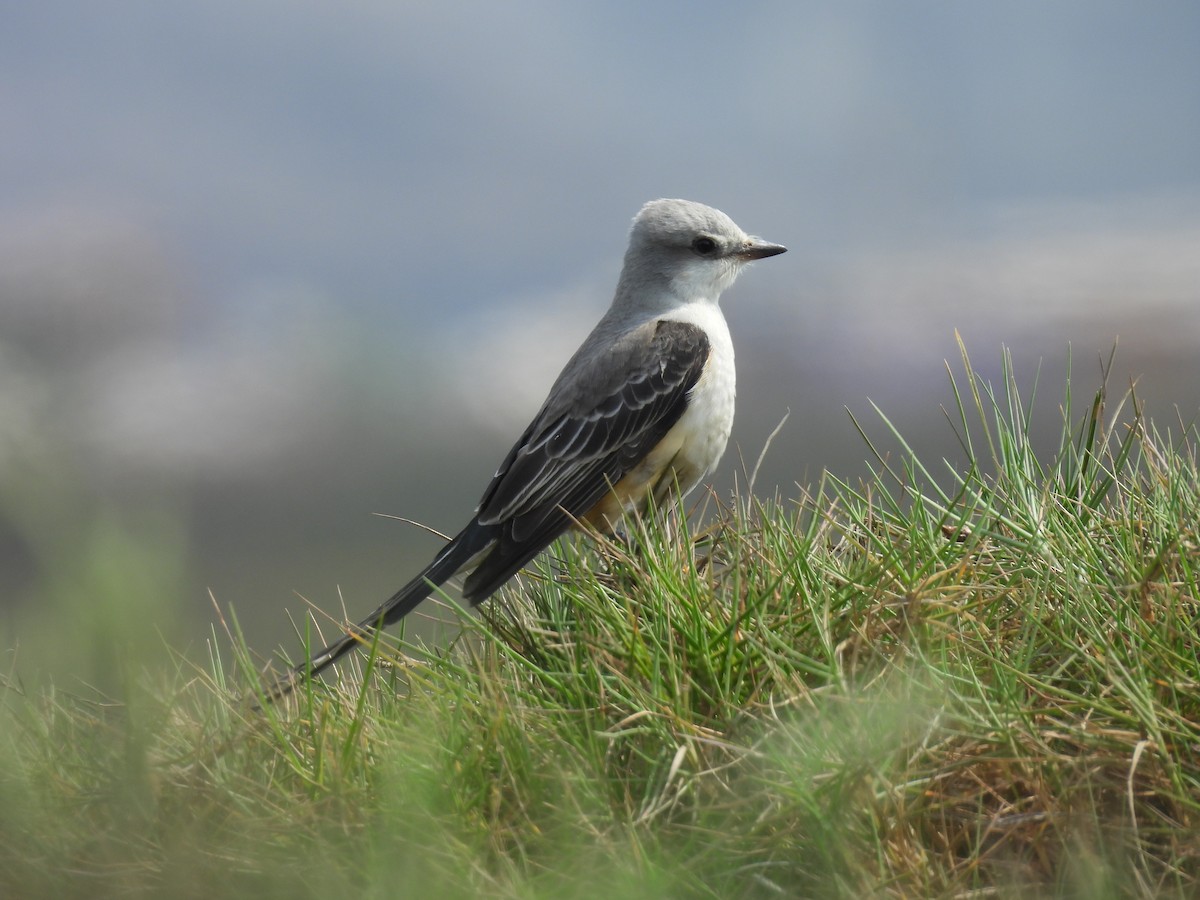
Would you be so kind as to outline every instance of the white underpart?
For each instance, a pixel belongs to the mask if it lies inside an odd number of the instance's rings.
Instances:
[[[710,300],[700,300],[680,307],[662,316],[666,320],[682,322],[698,326],[706,333],[710,344],[710,354],[703,373],[692,390],[686,410],[664,440],[664,445],[679,442],[678,460],[684,465],[676,464],[676,470],[689,475],[689,482],[678,485],[686,493],[715,469],[725,450],[733,424],[736,393],[736,377],[733,345],[725,319],[716,303]]]

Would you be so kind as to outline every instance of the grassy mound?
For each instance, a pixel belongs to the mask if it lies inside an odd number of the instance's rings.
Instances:
[[[1132,395],[1112,409],[1103,389],[1077,414],[1067,387],[1057,445],[1039,458],[1030,443],[1031,417],[1008,371],[995,393],[964,359],[951,418],[969,464],[929,469],[893,431],[894,454],[877,453],[874,477],[854,486],[829,477],[796,499],[710,498],[698,531],[677,513],[631,523],[627,540],[566,541],[462,626],[449,646],[430,648],[387,635],[332,677],[256,714],[248,701],[263,683],[240,642],[215,636],[209,667],[148,674],[118,703],[52,691],[28,697],[10,685],[0,711],[0,892],[7,896],[435,896],[439,897],[1194,896],[1200,892],[1200,487],[1193,431],[1161,433],[1143,418]]]

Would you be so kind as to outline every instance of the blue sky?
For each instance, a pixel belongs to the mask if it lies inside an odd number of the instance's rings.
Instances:
[[[504,292],[552,286],[619,253],[625,223],[642,200],[661,195],[690,195],[727,208],[755,230],[780,232],[815,253],[932,234],[992,229],[995,215],[1017,202],[1124,199],[1127,195],[1195,190],[1200,146],[1200,11],[1191,3],[854,3],[664,4],[160,3],[25,4],[7,13],[2,42],[5,198],[11,216],[57,203],[136,217],[156,232],[217,298],[251,279],[307,280],[353,305],[372,303],[421,314],[431,295],[451,309],[488,303],[481,281]]]

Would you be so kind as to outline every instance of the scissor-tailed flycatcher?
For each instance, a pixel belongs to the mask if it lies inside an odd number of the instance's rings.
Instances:
[[[662,499],[677,485],[685,494],[715,467],[725,449],[734,416],[735,386],[734,350],[718,301],[746,263],[785,252],[785,247],[746,235],[724,212],[695,202],[665,198],[645,204],[634,220],[613,304],[559,375],[540,411],[499,466],[472,519],[424,569],[368,617],[294,671],[292,680],[277,689],[276,695],[288,692],[296,677],[321,672],[377,629],[397,622],[455,574],[470,568],[461,596],[472,605],[480,604],[550,543],[579,521],[609,531],[624,513]]]

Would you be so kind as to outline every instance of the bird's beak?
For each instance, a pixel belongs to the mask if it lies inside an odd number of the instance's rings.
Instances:
[[[784,253],[788,249],[784,246],[768,242],[758,238],[751,237],[733,254],[741,260],[748,261],[761,259]]]

